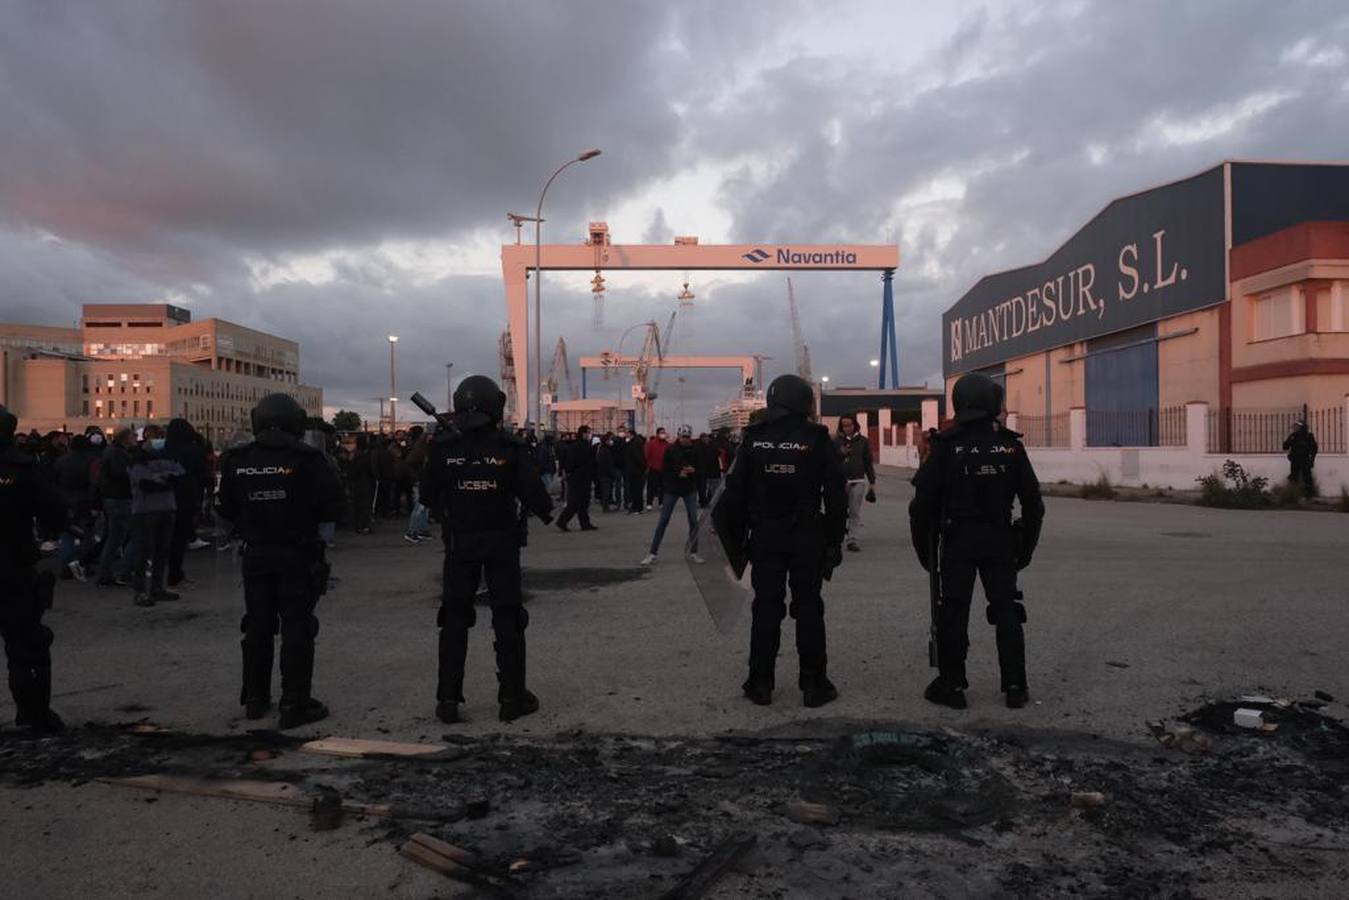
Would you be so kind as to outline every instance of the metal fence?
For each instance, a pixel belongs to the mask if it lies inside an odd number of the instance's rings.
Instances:
[[[1208,453],[1284,453],[1283,444],[1300,419],[1306,421],[1322,453],[1346,453],[1345,412],[1343,406],[1312,410],[1303,406],[1271,409],[1212,409],[1208,412]]]
[[[1016,428],[1023,436],[1023,443],[1029,447],[1053,448],[1058,447],[1066,448],[1070,446],[1070,417],[1067,412],[1048,416],[1035,416],[1021,415],[1017,417]]]
[[[1184,446],[1187,440],[1186,409],[1181,406],[1157,409],[1114,411],[1086,410],[1086,442],[1088,447],[1167,447]]]

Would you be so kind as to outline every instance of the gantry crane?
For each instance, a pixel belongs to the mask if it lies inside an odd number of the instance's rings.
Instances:
[[[551,370],[545,384],[546,405],[550,406],[560,398],[559,392],[564,383],[568,394],[566,399],[573,400],[577,399],[577,392],[575,388],[570,370],[566,343],[564,338],[559,337],[555,350]]]

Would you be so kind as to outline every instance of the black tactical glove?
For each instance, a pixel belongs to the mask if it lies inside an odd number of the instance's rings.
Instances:
[[[874,487],[870,487],[867,492],[865,496],[865,500],[870,503],[873,503],[877,502],[877,497],[875,492]]]
[[[1012,523],[1013,543],[1017,559],[1017,567],[1018,571],[1025,569],[1030,564],[1034,548],[1028,546],[1026,530],[1022,520],[1018,519]]]
[[[842,547],[839,545],[830,545],[825,550],[824,556],[823,577],[826,580],[831,580],[834,571],[842,562],[843,558]]]

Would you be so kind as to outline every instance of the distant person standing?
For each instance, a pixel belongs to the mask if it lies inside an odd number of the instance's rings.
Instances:
[[[1315,487],[1312,472],[1318,447],[1315,437],[1304,420],[1299,419],[1295,423],[1294,429],[1283,444],[1283,449],[1287,452],[1290,463],[1290,482],[1300,486],[1309,496],[1315,493]]]
[[[626,497],[629,514],[635,515],[644,512],[646,490],[647,468],[645,453],[647,441],[645,437],[634,431],[631,435],[625,448],[627,460],[625,472],[627,480]]]
[[[97,585],[105,587],[128,586],[129,566],[127,547],[131,524],[131,487],[129,479],[130,448],[134,446],[134,434],[130,428],[122,427],[116,431],[103,453],[98,478],[98,491],[106,522],[106,531],[98,569]]]
[[[670,446],[666,430],[662,428],[658,428],[654,437],[647,439],[644,452],[647,474],[646,509],[651,510],[656,502],[663,497],[664,488],[662,476],[666,451]]]
[[[857,419],[851,415],[844,415],[839,418],[839,433],[835,440],[835,446],[839,453],[846,484],[848,498],[847,549],[854,552],[860,551],[856,533],[861,526],[860,518],[863,500],[874,503],[877,499],[874,488],[876,478],[869,439],[860,433]]]
[[[568,444],[560,455],[560,462],[564,471],[566,505],[562,514],[557,521],[558,529],[565,532],[569,530],[568,523],[574,517],[578,519],[582,531],[599,530],[591,522],[589,512],[592,487],[595,477],[596,457],[595,448],[592,444],[589,426],[582,425],[578,430],[575,439]]]
[[[165,582],[176,511],[175,485],[185,472],[180,464],[164,456],[165,440],[163,429],[155,424],[144,427],[142,443],[130,453],[129,478],[132,491],[131,517],[132,533],[129,571],[134,591],[134,601],[137,606],[152,606],[158,601],[179,600],[180,594],[166,589]],[[147,564],[150,571],[147,583]]]
[[[700,447],[694,442],[690,425],[681,425],[678,430],[677,442],[667,448],[662,467],[663,481],[661,510],[648,555],[641,562],[642,566],[656,563],[661,543],[670,520],[677,505],[682,502],[685,506],[690,536],[693,537],[689,558],[695,562],[703,562],[697,551],[697,484],[699,463],[701,452]]]

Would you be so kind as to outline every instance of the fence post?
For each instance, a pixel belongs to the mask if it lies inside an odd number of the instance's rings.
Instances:
[[[1086,410],[1082,407],[1074,407],[1069,410],[1069,447],[1076,452],[1085,450],[1087,441]]]
[[[921,426],[924,431],[939,427],[939,406],[938,401],[934,398],[929,399],[924,399],[921,404]]]
[[[1349,393],[1344,398],[1344,415],[1342,424],[1342,428],[1345,433],[1341,436],[1344,441],[1344,452],[1349,453]]]
[[[1208,417],[1209,407],[1208,403],[1196,401],[1185,404],[1186,418],[1186,448],[1188,455],[1195,458],[1196,462],[1208,453]]]
[[[905,431],[905,445],[911,447],[916,446],[917,440],[918,423],[913,422],[909,422],[904,425]],[[1347,397],[1345,402],[1349,402],[1349,397]]]

